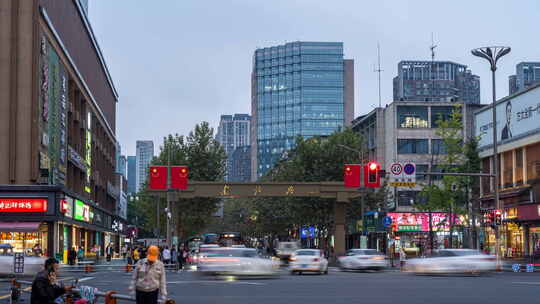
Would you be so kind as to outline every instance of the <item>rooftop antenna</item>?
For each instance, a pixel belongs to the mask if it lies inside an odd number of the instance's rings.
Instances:
[[[434,101],[435,99],[435,79],[433,73],[434,68],[435,48],[438,46],[434,44],[434,42],[433,31],[431,34],[431,43],[430,47],[431,55],[431,63],[430,76],[432,81],[431,92],[431,100]]]
[[[383,70],[381,69],[380,56],[380,47],[379,43],[377,43],[377,47],[378,63],[377,68],[374,68],[374,72],[377,72],[378,74],[378,93],[379,103],[379,107],[381,107],[381,73]]]

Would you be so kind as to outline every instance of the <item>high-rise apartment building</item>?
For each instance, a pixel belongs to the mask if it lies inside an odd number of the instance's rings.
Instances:
[[[135,192],[139,192],[146,181],[148,173],[148,168],[153,158],[154,154],[154,146],[153,141],[149,140],[141,140],[136,142],[136,187]]]
[[[128,183],[127,188],[127,192],[128,194],[132,194],[136,193],[136,156],[128,156],[127,159],[127,181]]]
[[[540,62],[522,62],[516,65],[516,74],[509,76],[509,94],[511,95],[515,93],[540,82]]]
[[[253,56],[252,89],[251,179],[255,180],[264,175],[293,145],[297,136],[309,137],[318,136],[327,136],[346,125],[350,125],[354,115],[354,61],[344,59],[342,42],[293,42],[282,45],[257,49]]]
[[[393,96],[395,101],[448,101],[463,102],[469,104],[480,104],[480,81],[479,76],[475,75],[464,65],[448,61],[406,61],[402,61],[398,63],[398,74],[393,80]]]
[[[239,148],[249,146],[250,142],[250,132],[251,116],[247,114],[235,114],[233,115],[223,115],[221,116],[216,139],[224,148],[227,155],[227,172],[225,178],[229,181],[249,181],[247,180],[237,180],[237,175],[232,176],[232,172],[240,170],[239,168],[235,168],[235,166],[240,166],[243,168],[250,167],[249,158],[246,163],[245,158],[241,158],[242,161],[237,160],[235,163],[233,160],[233,153]]]

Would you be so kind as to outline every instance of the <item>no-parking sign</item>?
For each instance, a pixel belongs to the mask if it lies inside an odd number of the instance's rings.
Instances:
[[[414,187],[416,184],[416,167],[414,163],[408,162],[402,163],[396,162],[391,165],[389,170],[390,174],[390,178],[389,183],[390,186],[399,187]]]

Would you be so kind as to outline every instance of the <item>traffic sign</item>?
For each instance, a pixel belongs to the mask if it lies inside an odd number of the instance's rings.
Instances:
[[[383,219],[383,226],[386,227],[390,226],[392,223],[392,218],[388,216],[385,216]]]
[[[416,167],[414,163],[409,162],[405,163],[396,162],[391,165],[389,172],[390,171],[389,185],[396,187],[412,187],[416,186]]]

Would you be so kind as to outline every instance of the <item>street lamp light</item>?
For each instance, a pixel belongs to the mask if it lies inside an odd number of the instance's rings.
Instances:
[[[496,209],[501,210],[501,204],[499,198],[499,188],[500,178],[498,173],[498,169],[497,134],[496,104],[496,90],[495,73],[497,69],[496,65],[498,60],[511,51],[511,47],[501,46],[491,46],[489,47],[483,47],[471,50],[471,53],[475,56],[486,59],[490,64],[490,68],[492,72],[492,102],[493,124],[493,170],[495,182],[494,183],[494,197]],[[495,225],[496,241],[496,247],[497,267],[498,271],[501,268],[500,227]]]

